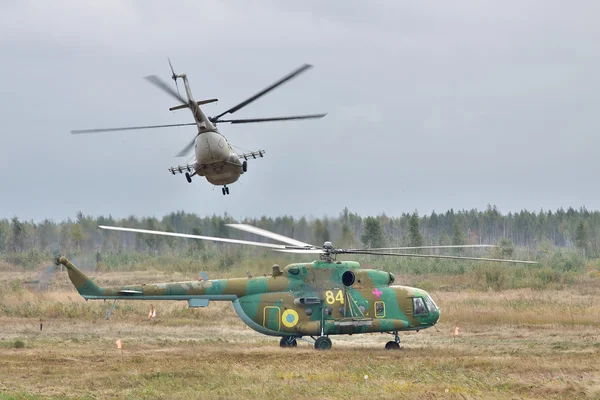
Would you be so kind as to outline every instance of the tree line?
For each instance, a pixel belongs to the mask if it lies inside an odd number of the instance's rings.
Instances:
[[[485,210],[449,210],[445,212],[419,215],[417,211],[394,217],[383,214],[363,217],[344,208],[336,217],[311,218],[286,216],[251,218],[237,221],[227,214],[201,217],[196,214],[182,211],[173,212],[160,218],[152,217],[131,217],[115,219],[111,216],[91,217],[78,210],[75,217],[58,222],[47,219],[40,222],[22,221],[16,216],[10,219],[0,219],[0,254],[22,253],[30,251],[51,252],[81,252],[112,253],[135,252],[157,255],[202,252],[205,246],[211,246],[200,241],[161,236],[132,234],[98,229],[98,225],[112,225],[153,230],[161,230],[199,235],[239,238],[257,241],[268,241],[254,235],[245,234],[227,227],[227,223],[246,223],[320,246],[326,241],[332,241],[336,247],[351,248],[367,247],[447,245],[456,244],[503,244],[503,248],[514,246],[534,251],[542,247],[577,248],[585,257],[600,257],[600,211],[590,211],[585,208],[531,211],[523,210],[519,212],[503,214],[494,206],[489,205]]]

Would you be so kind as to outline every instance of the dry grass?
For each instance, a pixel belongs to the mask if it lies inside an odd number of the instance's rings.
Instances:
[[[32,292],[14,283],[19,274],[12,271],[0,278],[0,398],[172,398],[288,398],[292,399],[335,398],[480,398],[493,399],[516,398],[600,398],[600,291],[594,287],[538,291],[523,289],[496,292],[456,291],[431,292],[443,312],[438,328],[402,334],[403,348],[400,352],[386,352],[382,346],[392,337],[382,334],[332,337],[334,348],[329,352],[316,352],[310,343],[300,341],[297,349],[279,349],[278,339],[261,335],[246,327],[234,313],[229,303],[213,303],[205,309],[187,309],[186,302],[155,302],[157,319],[147,320],[149,304],[145,302],[122,301],[109,321],[104,319],[105,306],[100,302],[85,302],[70,285],[64,274],[56,276],[49,292]],[[106,273],[96,277],[100,283],[113,283],[186,279],[186,274],[162,274],[155,271],[122,274]],[[115,339],[122,339],[124,346],[123,356],[115,345]],[[456,323],[461,327],[456,341],[452,334]],[[24,341],[24,348],[14,348],[17,340]],[[40,317],[45,326],[39,331]]]

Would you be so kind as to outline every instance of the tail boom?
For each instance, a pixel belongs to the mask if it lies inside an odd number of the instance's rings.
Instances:
[[[105,288],[99,286],[82,272],[65,257],[59,257],[56,262],[65,266],[68,270],[69,278],[82,297],[86,299],[116,299],[139,300],[187,300],[192,308],[196,304],[205,304],[209,301],[234,301],[241,297],[254,292],[268,290],[279,291],[287,288],[287,283],[282,279],[276,280],[271,277],[217,279],[213,280],[201,280],[182,282],[147,284]]]
[[[193,97],[189,83],[186,74],[182,74],[177,76],[177,78],[181,78],[183,80],[186,93],[188,100],[187,108],[188,106],[192,112],[194,118],[198,127],[200,133],[207,131],[215,131],[215,127],[207,116],[203,112],[199,106],[200,102],[196,102]]]

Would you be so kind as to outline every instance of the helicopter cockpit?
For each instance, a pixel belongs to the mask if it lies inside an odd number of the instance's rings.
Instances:
[[[427,294],[422,297],[413,297],[413,316],[426,316],[433,313],[439,312],[439,309],[431,297]]]

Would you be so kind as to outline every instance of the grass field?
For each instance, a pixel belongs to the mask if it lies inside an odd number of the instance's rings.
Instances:
[[[452,281],[452,286],[430,291],[442,311],[439,326],[421,332],[401,334],[401,351],[387,351],[382,348],[391,336],[384,334],[333,336],[333,350],[317,353],[309,342],[300,341],[296,349],[280,349],[278,339],[261,335],[248,328],[238,319],[229,303],[213,303],[205,309],[188,309],[186,302],[154,302],[157,318],[147,320],[150,303],[121,301],[108,322],[104,317],[107,305],[100,302],[85,302],[70,285],[64,272],[55,276],[48,291],[30,290],[21,282],[34,276],[5,267],[0,279],[0,399],[73,398],[105,399],[120,398],[221,398],[225,399],[250,398],[328,399],[339,398],[457,398],[511,399],[516,398],[600,398],[600,284],[587,276],[572,284],[544,290],[520,289],[494,291],[490,290],[456,289],[456,277],[402,276],[403,281]],[[108,272],[96,276],[100,283],[145,282],[185,279],[183,273],[165,274],[154,271]],[[117,338],[123,342],[123,354],[115,345]],[[458,324],[460,333],[455,339],[453,332]]]

